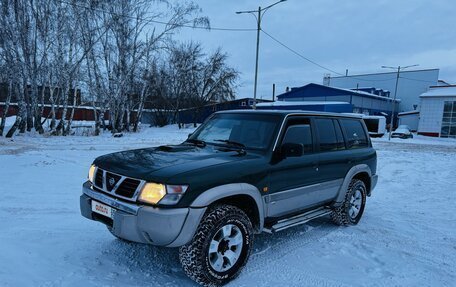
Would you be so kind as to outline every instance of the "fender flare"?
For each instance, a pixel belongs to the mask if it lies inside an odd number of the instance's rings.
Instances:
[[[344,201],[347,190],[350,183],[353,178],[358,174],[362,172],[364,172],[368,173],[369,177],[372,177],[372,173],[370,168],[368,165],[364,164],[358,164],[360,165],[353,166],[347,173],[340,188],[334,204],[335,206],[339,205]]]
[[[233,184],[228,184],[217,186],[207,190],[198,196],[189,207],[194,208],[199,208],[206,207],[216,201],[227,197],[239,195],[245,195],[250,197],[255,201],[258,212],[259,224],[258,232],[261,232],[263,228],[264,222],[265,206],[263,203],[263,199],[259,190],[254,186],[250,184],[244,183],[231,183]]]

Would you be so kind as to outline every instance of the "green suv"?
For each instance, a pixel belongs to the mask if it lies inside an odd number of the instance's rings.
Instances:
[[[114,236],[124,240],[168,247],[179,247],[179,257],[185,273],[196,282],[205,285],[223,285],[238,275],[248,259],[252,249],[254,235],[263,232],[273,233],[301,224],[318,217],[329,216],[338,225],[353,225],[358,223],[364,211],[366,200],[377,183],[376,167],[377,159],[366,128],[362,119],[355,116],[317,112],[263,111],[228,111],[215,113],[181,144],[125,151],[102,156],[96,159],[90,168],[88,181],[83,185],[83,193],[80,199],[80,208],[83,216],[103,223]]]

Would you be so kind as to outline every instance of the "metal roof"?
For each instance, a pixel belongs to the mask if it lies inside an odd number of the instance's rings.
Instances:
[[[432,87],[426,92],[420,95],[420,97],[456,97],[456,86],[454,85],[452,86],[446,86]]]
[[[363,91],[359,90],[355,90],[335,87],[331,86],[327,86],[315,83],[309,83],[309,84],[299,87],[294,87],[289,91],[281,94],[276,97],[278,98],[297,97],[293,95],[295,94],[299,94],[303,90],[309,87],[317,87],[331,90],[338,91],[345,94],[355,95],[368,97],[382,100],[386,101],[390,101],[390,102],[394,100],[397,104],[398,103],[402,101],[399,99],[394,99],[389,97],[381,96]]]

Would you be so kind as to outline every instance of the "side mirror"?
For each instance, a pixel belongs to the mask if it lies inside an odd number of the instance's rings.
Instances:
[[[285,157],[299,157],[303,155],[303,144],[289,143],[283,143],[281,147],[281,154]]]
[[[187,138],[190,138],[191,137],[193,133],[189,133]]]

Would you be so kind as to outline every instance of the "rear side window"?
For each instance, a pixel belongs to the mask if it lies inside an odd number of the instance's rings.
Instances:
[[[340,122],[346,134],[347,146],[350,149],[368,147],[368,139],[362,124],[359,120],[345,119],[341,119]]]
[[[337,120],[333,120],[334,125],[336,132],[337,142],[337,146],[338,150],[342,150],[345,149],[345,144],[341,128],[339,123]]]
[[[320,151],[324,152],[325,151],[335,151],[341,149],[341,146],[343,146],[343,138],[342,141],[342,145],[337,135],[333,119],[317,119],[315,120],[318,131],[319,143]]]

